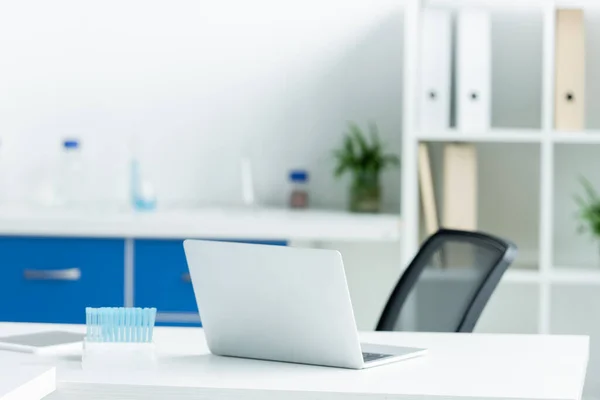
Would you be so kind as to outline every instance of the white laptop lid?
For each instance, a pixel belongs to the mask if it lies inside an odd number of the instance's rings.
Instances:
[[[335,250],[302,249],[279,246],[258,245],[209,241],[185,240],[184,247],[196,297],[209,348],[214,354],[282,361],[353,368],[359,368],[363,363],[359,340],[346,281],[341,254]]]

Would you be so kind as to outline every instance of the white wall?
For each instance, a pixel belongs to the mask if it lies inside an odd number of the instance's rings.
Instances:
[[[60,148],[60,139],[67,136],[81,137],[89,174],[87,193],[94,199],[125,201],[127,191],[128,139],[135,134],[143,143],[141,150],[163,205],[206,203],[240,203],[238,160],[241,154],[249,154],[255,167],[257,194],[266,205],[284,205],[287,200],[287,170],[301,166],[311,171],[312,201],[315,206],[344,207],[346,202],[346,183],[332,180],[331,149],[338,145],[346,122],[376,120],[391,151],[400,152],[402,37],[402,7],[390,0],[304,2],[293,4],[271,1],[104,1],[95,5],[71,0],[47,2],[25,1],[0,3],[0,84],[2,88],[0,134],[3,144],[0,155],[9,161],[10,180],[19,184],[11,187],[11,199],[28,198],[37,191],[39,180],[50,172]],[[397,208],[399,196],[399,170],[386,175],[385,204]]]

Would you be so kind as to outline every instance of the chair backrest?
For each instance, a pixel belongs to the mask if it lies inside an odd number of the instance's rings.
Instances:
[[[516,246],[510,242],[484,233],[442,229],[426,240],[413,260],[400,278],[385,307],[377,326],[377,331],[472,332],[485,306],[506,269],[513,261],[517,252]]]

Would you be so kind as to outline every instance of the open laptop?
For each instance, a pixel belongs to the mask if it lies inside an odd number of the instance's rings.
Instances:
[[[208,346],[211,352],[219,355],[357,369],[372,367],[422,355],[426,349],[366,344],[360,344],[346,280],[341,254],[335,250],[303,249],[278,246],[192,240],[185,240],[184,248]]]

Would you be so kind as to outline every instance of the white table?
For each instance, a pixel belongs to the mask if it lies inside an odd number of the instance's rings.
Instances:
[[[360,335],[365,342],[430,348],[428,356],[360,371],[211,356],[206,346],[203,331],[198,328],[156,328],[155,337],[161,365],[157,372],[143,373],[92,375],[80,369],[78,350],[51,356],[38,356],[0,351],[0,360],[26,364],[53,364],[57,365],[58,391],[48,397],[49,400],[82,399],[164,399],[168,398],[197,399],[317,399],[321,400],[360,399],[419,399],[429,398],[448,399],[523,399],[580,400],[586,371],[589,346],[588,337],[570,336],[405,333],[368,332]],[[46,330],[64,329],[83,333],[84,326],[0,323],[0,336]]]

